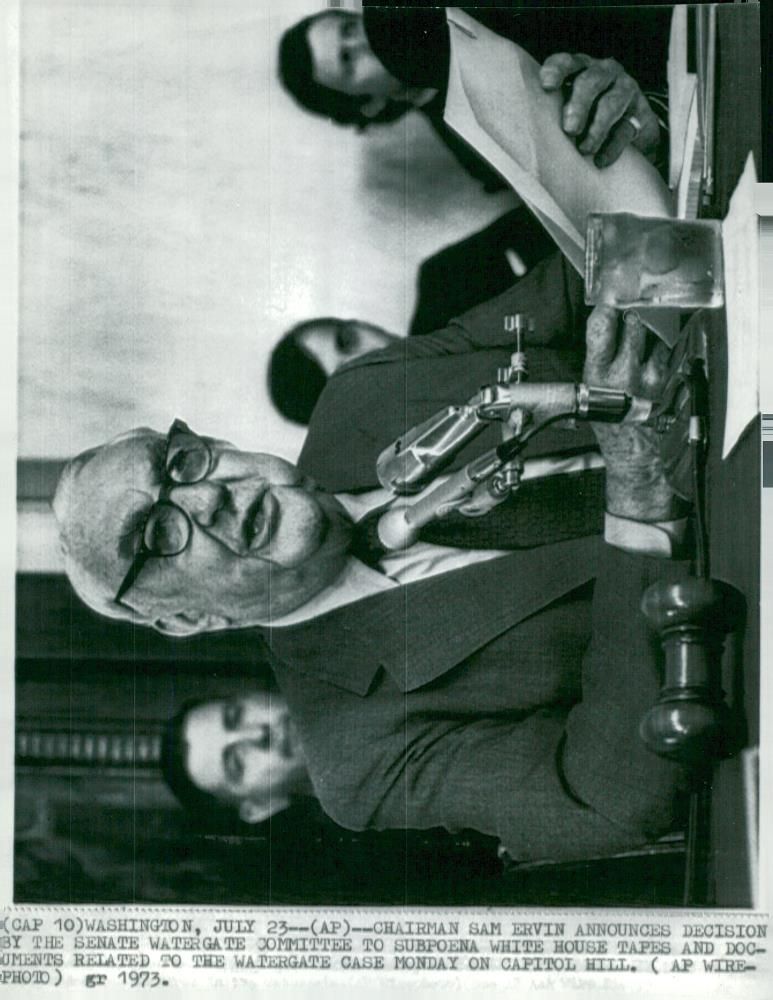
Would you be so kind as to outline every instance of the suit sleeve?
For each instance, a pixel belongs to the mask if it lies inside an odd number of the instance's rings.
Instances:
[[[508,10],[508,6],[474,5],[466,11],[496,33],[520,44],[540,63],[556,52],[585,53],[596,58],[612,57],[617,60],[644,90],[662,91],[666,89],[668,45],[673,5],[663,0],[656,0],[656,4],[638,5],[621,0],[612,4],[582,3],[558,9],[548,4],[533,4],[531,9]]]
[[[498,838],[513,858],[567,860],[632,848],[667,831],[679,817],[679,794],[686,782],[683,769],[648,752],[637,734],[640,718],[656,699],[659,685],[659,646],[638,607],[642,589],[655,580],[678,574],[684,567],[608,550],[595,593],[593,636],[582,662],[582,699],[569,709],[560,705],[532,712],[521,718],[506,715],[469,720],[428,708],[422,694],[401,696],[384,676],[364,699],[291,671],[288,699],[295,701],[292,685],[303,685],[306,708],[297,722],[314,753],[309,760],[313,783],[325,811],[339,824],[353,828],[471,828]],[[518,670],[518,627],[513,629],[512,670]]]

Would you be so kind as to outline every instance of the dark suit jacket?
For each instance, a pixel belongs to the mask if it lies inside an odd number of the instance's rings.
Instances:
[[[507,249],[513,249],[520,257],[527,271],[542,259],[555,252],[555,243],[529,210],[521,206],[504,214],[489,225],[456,243],[445,247],[423,262],[419,268],[417,284],[417,303],[408,332],[409,336],[421,335],[441,329],[453,318],[504,292],[517,280],[505,256]]]
[[[647,752],[638,735],[639,719],[657,697],[659,662],[656,642],[638,608],[642,592],[650,582],[685,571],[677,564],[624,554],[591,537],[526,550],[378,594],[299,625],[267,631],[277,677],[298,727],[316,794],[333,820],[349,828],[471,828],[499,838],[515,859],[574,858],[629,847],[656,835],[671,826],[682,771]],[[354,491],[377,486],[374,469],[377,450],[427,408],[432,413],[454,387],[476,378],[475,363],[480,353],[488,377],[496,347],[473,352],[472,342],[502,341],[501,308],[512,311],[548,284],[553,293],[542,310],[542,337],[559,344],[572,342],[578,302],[570,271],[557,258],[537,268],[497,303],[474,311],[438,334],[416,339],[405,357],[390,349],[331,378],[314,417],[299,465],[331,491]],[[562,366],[547,348],[533,350],[543,369]]]
[[[502,295],[454,320],[442,331],[399,341],[385,349],[365,355],[333,373],[316,405],[299,461],[327,491],[355,492],[378,487],[375,462],[379,452],[406,430],[446,406],[466,402],[481,385],[495,381],[497,367],[508,363],[513,349],[512,335],[504,330],[503,317],[521,311],[537,319],[537,331],[528,343],[529,377],[534,381],[566,381],[580,378],[584,351],[585,308],[581,279],[558,251],[554,251]],[[589,427],[581,425],[575,430],[549,428],[535,437],[524,454],[532,456],[596,444]],[[501,429],[494,424],[461,451],[449,468],[455,469],[501,441]]]
[[[614,57],[644,89],[665,90],[667,78],[667,60],[672,4],[663,3],[636,5],[625,1],[602,5],[590,0],[585,4],[566,5],[561,9],[538,0],[530,4],[459,5],[469,14],[494,32],[518,44],[540,63],[556,52],[585,53],[596,58]],[[449,44],[444,10],[432,3],[401,5],[364,1],[364,27],[371,48],[393,76],[411,85],[436,87],[444,91],[447,83],[449,56]]]
[[[639,720],[657,697],[659,664],[655,641],[638,607],[647,584],[685,571],[678,564],[627,555],[590,538],[521,552],[378,594],[304,624],[268,631],[276,675],[297,726],[316,794],[332,820],[348,828],[469,828],[497,837],[515,859],[572,859],[631,847],[664,832],[674,823],[676,794],[683,780],[681,769],[650,754],[638,735]]]

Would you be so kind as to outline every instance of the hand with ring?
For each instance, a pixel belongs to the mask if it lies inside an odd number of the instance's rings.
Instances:
[[[627,145],[631,144],[654,163],[660,140],[660,124],[646,97],[634,79],[613,59],[596,59],[584,54],[557,53],[547,58],[540,69],[540,81],[546,92],[572,86],[564,105],[562,123],[564,131],[575,140],[581,153],[593,156],[595,165],[604,168],[616,161]]]

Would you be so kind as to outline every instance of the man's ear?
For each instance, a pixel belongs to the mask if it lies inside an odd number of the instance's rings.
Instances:
[[[228,617],[207,612],[179,612],[158,618],[153,623],[154,628],[163,634],[178,637],[191,636],[203,632],[223,630],[229,628],[233,622]]]
[[[376,118],[386,107],[390,98],[373,95],[367,99],[364,103],[360,105],[358,109],[363,116],[369,118]]]
[[[251,824],[261,823],[290,805],[290,800],[288,796],[266,796],[258,798],[246,798],[241,801],[238,808],[240,818],[243,822]]]

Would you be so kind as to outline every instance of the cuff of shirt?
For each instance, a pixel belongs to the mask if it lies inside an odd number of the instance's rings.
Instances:
[[[667,559],[676,558],[681,556],[687,525],[687,518],[651,523],[635,521],[606,513],[604,536],[607,543],[617,548],[633,553]]]

